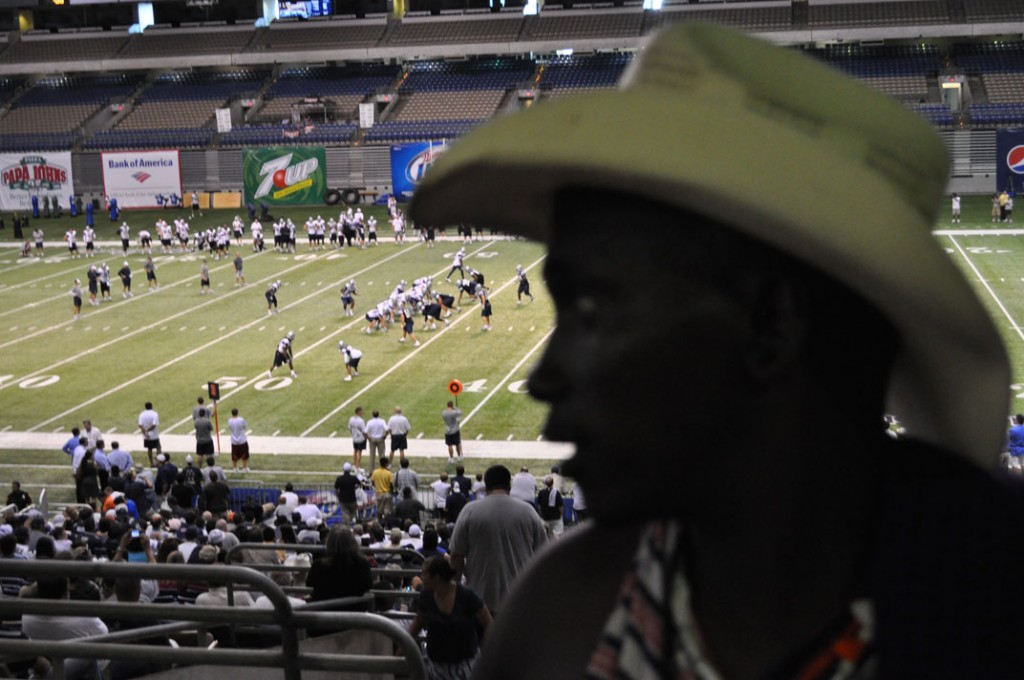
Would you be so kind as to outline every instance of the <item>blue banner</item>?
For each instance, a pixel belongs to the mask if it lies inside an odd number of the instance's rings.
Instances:
[[[444,143],[434,142],[419,142],[408,144],[391,146],[391,163],[393,192],[397,200],[407,200],[411,198],[416,186],[421,181],[426,169],[448,148]]]
[[[1012,193],[1024,188],[1024,129],[996,130],[996,184],[995,191],[1000,192],[1004,190]]]

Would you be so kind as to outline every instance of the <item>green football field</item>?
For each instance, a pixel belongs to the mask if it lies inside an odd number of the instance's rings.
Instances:
[[[458,400],[465,415],[464,439],[519,442],[538,440],[546,410],[525,394],[524,382],[553,330],[553,309],[542,281],[544,250],[540,245],[488,234],[467,246],[466,264],[484,272],[492,292],[493,331],[483,331],[478,305],[466,299],[449,326],[425,331],[420,319],[415,330],[421,346],[398,342],[401,330],[365,335],[363,312],[387,296],[399,280],[432,275],[437,290],[455,294],[455,285],[444,282],[457,241],[443,239],[431,250],[413,238],[403,246],[393,245],[382,208],[372,207],[380,222],[381,244],[376,248],[310,251],[301,232],[297,254],[252,253],[248,241],[242,249],[247,285],[236,289],[230,261],[209,259],[214,294],[201,297],[197,254],[153,255],[161,288],[148,293],[135,235],[167,210],[124,213],[133,233],[134,298],[122,299],[116,275],[112,278],[113,301],[94,308],[85,303],[80,321],[72,321],[70,289],[74,277],[85,281],[87,265],[106,261],[115,273],[123,261],[119,250],[70,261],[61,239],[68,226],[83,227],[81,218],[39,219],[47,241],[46,258],[21,260],[14,248],[0,248],[0,431],[61,433],[91,417],[111,441],[119,436],[138,453],[137,417],[145,401],[152,401],[161,416],[162,434],[190,434],[190,410],[210,380],[222,386],[221,429],[229,408],[238,407],[256,435],[347,439],[346,421],[357,404],[386,416],[399,404],[413,424],[412,438],[439,439],[444,435],[439,412],[448,399],[448,381],[459,378],[466,388]],[[1012,224],[991,224],[988,197],[966,197],[961,224],[950,224],[948,205],[943,206],[935,238],[970,280],[1002,331],[1014,363],[1016,382],[1024,383],[1024,233],[992,234],[991,229],[1014,229]],[[69,494],[66,460],[59,452],[7,450],[0,457],[0,480],[20,478],[30,492],[47,484],[58,501]],[[255,477],[268,485],[288,480],[330,483],[340,462],[330,456],[254,456]],[[287,331],[295,331],[295,380],[282,368],[267,376],[277,343]],[[359,377],[346,383],[337,343],[343,339],[364,352]],[[528,269],[536,302],[516,306],[516,264]],[[357,316],[343,316],[339,296],[340,285],[353,278],[358,282]],[[234,211],[220,211],[191,219],[192,229],[230,222]],[[301,225],[311,213],[326,216],[338,209],[325,207],[277,210]],[[267,284],[280,278],[279,314],[268,316],[264,296]],[[410,449],[416,469],[431,475],[446,468],[445,459],[418,459],[414,444]],[[100,240],[116,241],[115,224],[101,214],[96,223]],[[1018,387],[1011,410],[1024,410],[1024,387]],[[541,474],[554,460],[530,461],[531,469]],[[480,472],[493,461],[468,462],[470,472]],[[10,215],[0,241],[13,243]],[[511,455],[504,463],[514,467],[524,462]]]
[[[161,435],[191,433],[191,408],[211,380],[221,385],[221,429],[231,408],[239,408],[256,435],[348,438],[347,421],[357,404],[387,416],[399,405],[414,425],[410,438],[442,439],[440,411],[449,398],[448,383],[457,378],[465,386],[458,403],[464,413],[463,438],[529,442],[539,438],[545,408],[526,395],[524,383],[553,328],[553,311],[542,281],[544,250],[537,244],[488,234],[466,245],[466,264],[485,274],[493,306],[492,331],[484,331],[478,303],[466,298],[446,326],[427,331],[418,317],[415,332],[421,346],[399,342],[401,327],[366,334],[363,312],[387,297],[399,281],[433,275],[435,290],[457,296],[456,285],[444,281],[459,241],[442,239],[431,249],[414,238],[397,247],[381,209],[373,208],[381,222],[379,247],[310,250],[300,230],[297,254],[253,253],[250,244],[233,249],[243,254],[246,286],[235,288],[232,261],[208,258],[213,294],[199,295],[200,256],[193,253],[164,255],[153,249],[160,288],[148,293],[135,236],[140,228],[151,228],[157,211],[124,213],[134,236],[129,258],[135,296],[124,300],[116,273],[123,261],[119,249],[102,248],[95,258],[70,259],[61,237],[71,223],[81,231],[80,220],[65,218],[34,221],[46,232],[46,258],[20,259],[16,249],[0,249],[0,294],[6,302],[0,310],[0,431],[65,432],[88,417],[102,429],[108,442],[119,437],[138,452],[137,417],[148,400],[161,415]],[[88,265],[106,261],[112,271],[113,301],[91,307],[86,296],[80,320],[73,320],[70,289],[75,277],[85,282]],[[276,346],[287,331],[294,331],[295,380],[284,366],[268,376]],[[338,344],[341,339],[363,351],[359,377],[347,383]],[[528,270],[536,302],[516,305],[516,264]],[[344,317],[338,290],[350,278],[357,281],[356,316]],[[60,465],[62,454],[8,451],[4,457],[12,466],[31,459]],[[264,292],[274,280],[280,280],[279,313],[268,316]],[[231,221],[233,211],[192,219],[192,228]],[[272,467],[310,471],[320,467],[311,456],[300,464],[276,460]],[[280,210],[301,226],[309,214],[329,215],[320,209]],[[98,238],[113,241],[115,227],[105,217],[97,223]],[[32,485],[33,469],[21,469],[20,479]],[[339,462],[329,459],[321,469],[336,472]],[[12,241],[9,215],[3,241]],[[263,231],[273,247],[270,228]]]

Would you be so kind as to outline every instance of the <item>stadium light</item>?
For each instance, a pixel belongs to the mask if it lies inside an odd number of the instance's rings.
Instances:
[[[663,0],[644,0],[642,8],[643,10],[660,11],[662,8]]]

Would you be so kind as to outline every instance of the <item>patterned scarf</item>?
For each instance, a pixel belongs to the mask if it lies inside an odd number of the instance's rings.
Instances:
[[[690,590],[682,566],[682,530],[676,522],[666,521],[649,524],[623,582],[617,604],[610,616],[587,668],[586,677],[595,680],[720,680],[721,676],[704,656],[699,629],[691,609]],[[850,615],[831,635],[826,636],[794,665],[787,664],[787,670],[765,676],[769,678],[795,678],[799,680],[867,680],[874,675],[875,661],[871,647],[871,606],[866,600],[852,603]]]

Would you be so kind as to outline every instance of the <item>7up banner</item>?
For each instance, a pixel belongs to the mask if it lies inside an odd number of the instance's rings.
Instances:
[[[326,189],[326,166],[325,153],[323,147],[273,147],[273,148],[243,149],[244,194],[246,203],[276,205],[294,205],[322,203]]]

